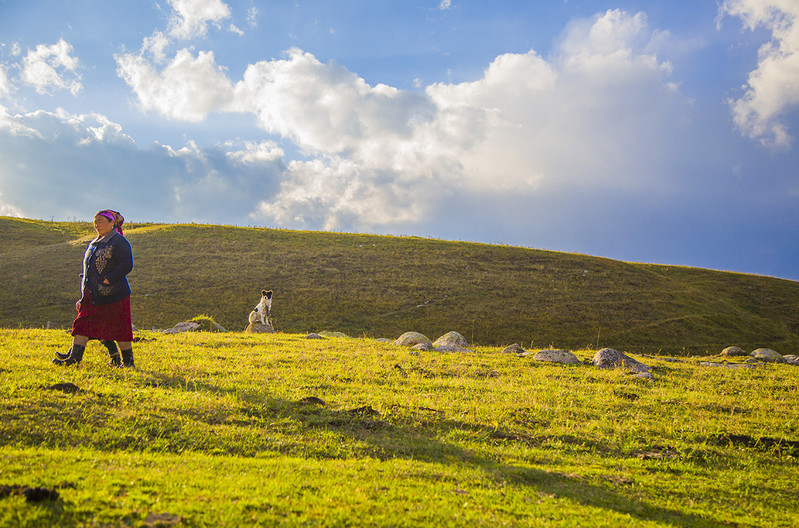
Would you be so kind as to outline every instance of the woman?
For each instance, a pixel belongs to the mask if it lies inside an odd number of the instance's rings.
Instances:
[[[72,347],[67,354],[57,353],[58,358],[52,359],[55,365],[78,365],[82,360],[86,345],[90,339],[99,339],[108,348],[111,359],[109,365],[116,366],[135,367],[133,358],[130,301],[131,290],[126,277],[133,267],[132,248],[120,229],[125,220],[119,212],[104,209],[94,216],[94,227],[98,235],[90,243],[84,255],[81,289],[81,297],[76,304],[78,315],[72,325]],[[114,340],[118,343],[121,355],[114,344]]]

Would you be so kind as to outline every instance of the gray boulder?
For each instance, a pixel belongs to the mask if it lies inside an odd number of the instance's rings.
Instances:
[[[726,356],[748,356],[749,354],[744,350],[739,347],[735,346],[730,346],[721,351],[721,355]]]
[[[799,357],[795,355],[785,355],[787,356],[783,356],[783,357],[787,363],[792,365],[799,366]]]
[[[750,369],[755,368],[763,364],[735,363],[729,363],[707,362],[701,362],[699,366],[706,367],[712,367],[732,369]]]
[[[610,348],[606,348],[597,352],[592,361],[595,366],[600,369],[607,369],[622,368],[636,372],[649,372],[649,367],[633,359],[622,353]]]
[[[780,354],[773,350],[766,348],[761,348],[754,350],[751,354],[751,356],[762,361],[776,363],[786,363],[786,360]]]
[[[319,332],[319,335],[326,338],[346,338],[350,337],[341,332],[335,331],[328,331],[327,330]]]
[[[394,345],[401,346],[406,346],[411,347],[415,345],[423,343],[426,344],[432,348],[432,343],[427,337],[422,334],[415,332],[406,332],[403,334],[393,342]]]
[[[431,350],[432,348],[433,347],[429,344],[425,343],[418,343],[418,344],[411,346],[412,350],[427,351]]]
[[[459,333],[455,331],[450,331],[433,342],[433,346],[437,347],[445,345],[452,345],[461,347],[465,348],[469,346],[468,341]]]
[[[571,351],[565,350],[543,350],[536,352],[531,359],[544,362],[553,362],[565,364],[579,364],[579,360]]]
[[[172,328],[164,330],[162,333],[167,334],[175,334],[190,331],[195,331],[200,328],[200,324],[193,322],[182,322],[177,324]]]
[[[438,352],[454,352],[471,353],[475,352],[473,350],[454,344],[445,344],[434,347],[432,350]]]
[[[518,343],[514,343],[504,348],[502,352],[504,353],[523,354],[525,351],[523,347],[521,347]]]

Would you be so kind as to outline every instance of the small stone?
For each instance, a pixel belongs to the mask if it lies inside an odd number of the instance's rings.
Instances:
[[[751,354],[752,357],[766,362],[779,363],[785,363],[786,361],[780,354],[773,350],[766,348],[761,348],[754,350]]]
[[[606,348],[597,352],[592,361],[595,366],[601,369],[624,368],[637,372],[649,372],[649,367],[629,357],[622,353],[610,348]]]
[[[401,346],[406,346],[411,347],[418,344],[423,343],[427,344],[428,346],[432,347],[432,342],[425,336],[417,332],[406,332],[403,334],[393,342],[394,345]]]
[[[565,350],[541,350],[533,356],[533,360],[548,362],[554,362],[564,364],[579,364],[579,360],[571,351]]]
[[[799,357],[795,355],[787,355],[783,357],[787,363],[792,365],[799,366]]]
[[[349,337],[345,334],[341,332],[335,331],[322,331],[318,333],[323,337],[330,338],[347,338]]]
[[[636,374],[633,377],[642,379],[653,380],[654,376],[649,372],[640,372]]]
[[[420,344],[413,345],[410,349],[421,351],[428,351],[432,349],[432,346],[427,344],[428,343],[418,343]]]
[[[739,347],[735,346],[730,346],[721,351],[721,355],[726,356],[748,356],[749,354],[744,350]]]
[[[456,345],[465,348],[469,346],[468,342],[459,332],[451,331],[439,338],[432,344],[437,347],[443,345]]]
[[[503,354],[504,353],[523,354],[525,352],[524,348],[517,343],[513,343],[502,350]]]
[[[310,333],[304,338],[309,339],[323,339],[323,337],[316,333]]]
[[[456,352],[473,353],[474,351],[470,349],[458,345],[452,344],[446,344],[434,347],[432,350],[438,352]]]
[[[190,321],[186,322],[177,323],[173,328],[167,329],[162,332],[165,334],[175,334],[190,331],[195,331],[200,328],[200,324],[193,322]]]

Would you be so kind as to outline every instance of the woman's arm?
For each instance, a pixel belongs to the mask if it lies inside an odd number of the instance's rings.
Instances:
[[[106,274],[103,282],[109,284],[118,282],[128,274],[133,268],[133,262],[132,249],[129,242],[122,235],[114,238],[119,241],[115,243],[114,252],[114,257],[117,264],[110,272]]]

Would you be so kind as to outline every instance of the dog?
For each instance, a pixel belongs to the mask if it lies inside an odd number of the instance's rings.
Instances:
[[[273,292],[270,290],[262,290],[260,301],[250,313],[248,319],[250,324],[253,324],[258,321],[263,325],[267,325],[271,326],[271,305]]]

